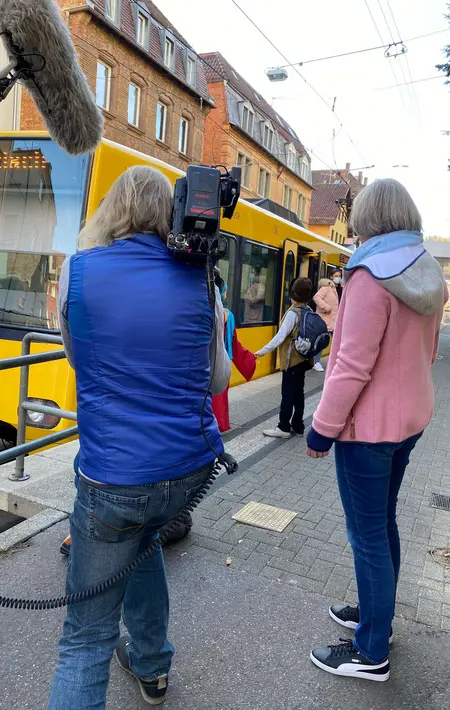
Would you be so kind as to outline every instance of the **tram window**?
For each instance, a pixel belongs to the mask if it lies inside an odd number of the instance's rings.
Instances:
[[[227,284],[227,297],[224,303],[228,308],[232,307],[233,296],[235,280],[236,258],[236,243],[235,239],[231,237],[227,237],[228,243],[228,254],[224,259],[220,259],[217,263],[221,276]]]
[[[246,324],[266,322],[274,322],[276,311],[275,307],[276,301],[277,272],[278,252],[258,244],[245,242],[243,247],[242,270],[240,290],[240,320],[242,324]]]
[[[82,215],[89,160],[88,156],[69,156],[51,140],[41,139],[0,139],[0,324],[54,329],[57,322],[57,290],[62,265],[67,255],[74,253]]]

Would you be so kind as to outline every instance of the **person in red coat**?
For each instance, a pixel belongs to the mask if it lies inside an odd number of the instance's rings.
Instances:
[[[242,346],[238,339],[236,331],[234,314],[228,309],[224,307],[224,334],[225,348],[230,358],[242,376],[249,382],[253,376],[256,368],[256,359],[253,353],[252,353]],[[221,395],[213,396],[212,401],[213,412],[216,418],[221,433],[228,432],[231,428],[229,417],[229,407],[228,394],[229,386]],[[219,269],[215,268],[215,283],[221,295],[222,301],[225,301],[227,293],[227,285],[220,275]]]

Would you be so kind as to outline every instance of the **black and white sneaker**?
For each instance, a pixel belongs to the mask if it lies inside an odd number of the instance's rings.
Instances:
[[[329,614],[332,619],[343,627],[355,630],[359,623],[360,618],[359,611],[359,606],[353,607],[349,605],[337,604],[329,607]],[[393,630],[391,627],[389,638],[389,643],[393,644]]]
[[[311,661],[318,667],[325,671],[334,675],[357,678],[381,682],[389,680],[390,671],[389,658],[379,664],[374,664],[359,653],[355,648],[352,641],[345,641],[341,639],[342,643],[338,645],[331,645],[327,647],[314,649],[310,654]]]
[[[130,667],[127,647],[130,643],[130,636],[123,636],[120,640],[115,652],[116,660],[124,671],[132,675],[138,682],[144,702],[154,706],[162,704],[165,700],[166,694],[168,687],[168,675],[165,674],[151,681],[145,681],[134,674]]]

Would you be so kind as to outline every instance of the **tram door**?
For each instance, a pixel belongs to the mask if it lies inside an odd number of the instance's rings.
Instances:
[[[289,293],[289,287],[291,283],[297,276],[298,264],[298,243],[291,240],[285,240],[283,251],[283,264],[280,309],[280,324],[284,315],[291,305]],[[279,368],[279,356],[277,350],[277,368]]]

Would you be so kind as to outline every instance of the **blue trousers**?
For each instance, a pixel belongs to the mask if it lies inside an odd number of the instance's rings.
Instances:
[[[122,611],[125,624],[131,637],[130,664],[134,673],[144,679],[151,680],[169,671],[174,650],[167,637],[169,613],[169,600],[163,555],[160,544],[152,555],[129,576],[95,599],[69,606],[59,647],[59,659],[53,681],[48,710],[104,710],[111,658],[119,638],[119,624]],[[150,485],[134,486],[109,486],[93,484],[80,476],[77,480],[77,495],[71,520],[71,547],[67,580],[67,593],[78,592],[110,577],[128,565],[158,537],[158,530],[181,510],[198,492],[211,473],[211,466],[186,477]]]
[[[396,518],[396,509],[398,495],[410,455],[421,435],[419,434],[399,443],[384,443],[374,444],[339,442],[335,444],[336,465],[339,488],[346,519],[348,538],[353,551],[360,610],[360,622],[355,633],[355,646],[360,653],[374,663],[381,663],[389,654],[389,634],[394,614],[396,593],[400,567],[400,541]]]

